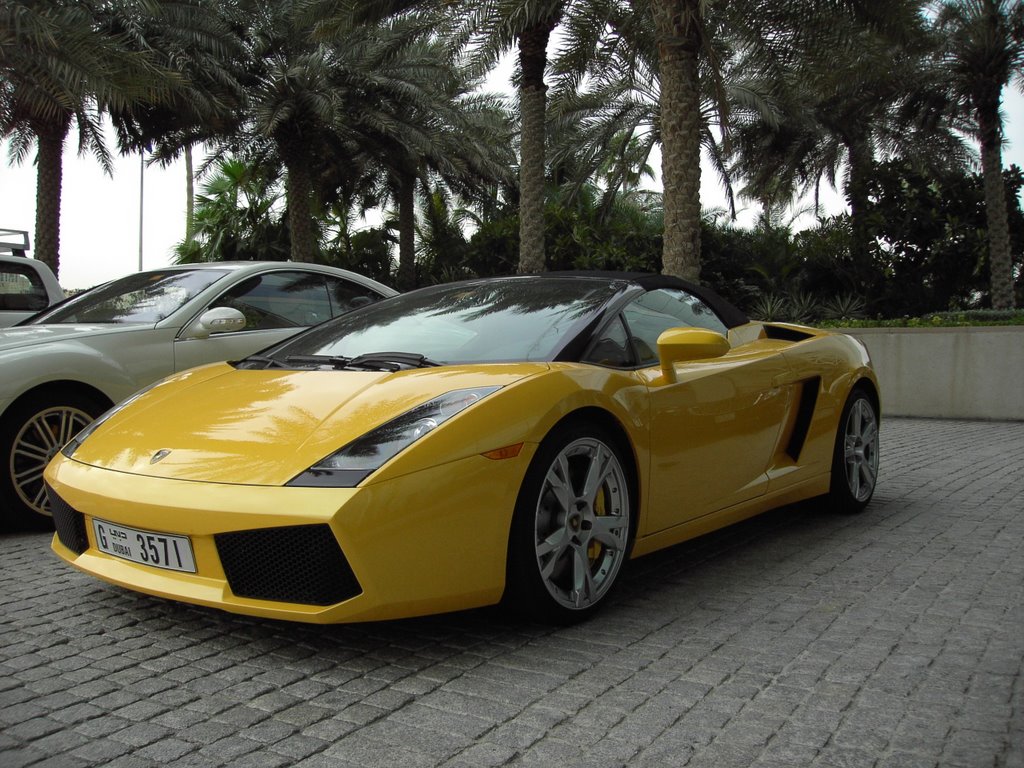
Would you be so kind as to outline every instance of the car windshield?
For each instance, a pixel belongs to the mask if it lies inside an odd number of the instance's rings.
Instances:
[[[406,353],[394,359],[403,365],[420,364],[550,360],[564,344],[571,331],[622,290],[623,282],[570,277],[550,278],[521,277],[437,286],[389,299],[338,318],[267,351],[261,360],[280,366],[309,365],[320,359],[324,364],[343,368],[350,360],[358,366],[389,357],[385,353]]]
[[[160,270],[130,275],[89,290],[47,312],[34,316],[27,324],[84,324],[103,323],[128,324],[132,323],[151,324],[166,318],[207,287],[228,274],[228,270],[205,269],[201,270]]]

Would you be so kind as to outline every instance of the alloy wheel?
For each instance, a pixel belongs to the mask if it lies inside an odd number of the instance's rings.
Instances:
[[[878,425],[874,410],[867,398],[861,397],[853,403],[846,420],[844,439],[844,458],[848,488],[854,499],[859,502],[864,502],[871,497],[876,483],[878,470]]]
[[[613,449],[598,439],[586,437],[571,441],[556,455],[543,480],[535,515],[535,552],[542,582],[550,594],[560,606],[573,610],[584,609],[598,602],[612,586],[625,558],[629,539],[629,495],[625,472]]]
[[[22,502],[36,513],[50,515],[42,474],[49,462],[68,441],[92,421],[93,417],[80,409],[69,406],[53,406],[40,411],[25,423],[15,436],[8,469],[15,490]]]

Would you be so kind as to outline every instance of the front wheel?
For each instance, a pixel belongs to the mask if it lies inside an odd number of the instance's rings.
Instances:
[[[511,534],[505,601],[531,618],[562,623],[584,619],[596,610],[612,589],[629,552],[634,521],[630,479],[617,442],[604,428],[574,424],[557,428],[543,441],[527,472],[518,496]]]
[[[43,480],[43,473],[48,463],[66,442],[103,412],[104,406],[92,398],[76,393],[61,393],[49,392],[32,395],[12,406],[0,421],[0,527],[7,529],[45,529],[53,526]]]
[[[876,486],[879,466],[879,422],[877,409],[871,397],[862,389],[855,389],[849,397],[842,412],[838,427],[834,450],[829,500],[837,510],[848,515],[864,509],[872,497]]]

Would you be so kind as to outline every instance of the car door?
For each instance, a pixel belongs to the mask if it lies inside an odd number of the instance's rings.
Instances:
[[[239,310],[245,318],[246,324],[243,330],[211,334],[208,338],[189,338],[187,325],[174,344],[175,371],[211,362],[244,357],[333,316],[331,291],[337,278],[317,272],[296,269],[271,271],[249,276],[229,288],[205,308],[229,307]]]
[[[676,364],[675,381],[668,381],[661,371],[657,355],[657,337],[670,327],[701,327],[727,335],[727,328],[704,302],[682,289],[657,289],[638,298],[624,310],[623,317],[641,366],[639,372],[648,387],[650,407],[650,496],[644,533],[653,533],[759,496],[766,491],[768,464],[775,449],[788,401],[778,383],[786,378],[788,364],[779,352],[745,344],[734,348],[722,357]]]

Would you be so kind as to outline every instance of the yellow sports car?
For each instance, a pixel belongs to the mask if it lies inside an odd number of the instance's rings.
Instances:
[[[52,547],[63,560],[101,579],[146,593],[258,616],[313,622],[343,622],[407,617],[506,602],[537,618],[564,622],[586,617],[606,601],[626,561],[781,505],[820,495],[842,513],[859,511],[872,497],[878,470],[879,389],[863,346],[847,336],[791,325],[752,322],[709,290],[670,277],[569,273],[477,280],[427,288],[361,308],[242,360],[196,368],[159,382],[108,412],[70,441],[49,465],[45,477],[57,530]]]

